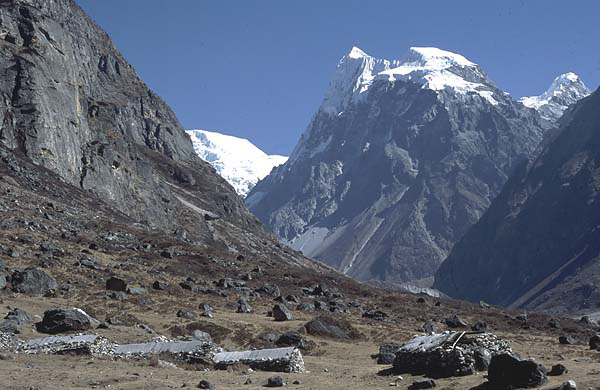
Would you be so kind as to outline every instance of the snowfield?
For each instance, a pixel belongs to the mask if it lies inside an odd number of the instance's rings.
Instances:
[[[191,138],[194,149],[198,156],[212,165],[222,177],[232,185],[238,194],[245,197],[258,181],[268,175],[273,168],[286,162],[289,157],[277,155],[268,155],[246,139],[204,130],[190,130],[186,131]]]

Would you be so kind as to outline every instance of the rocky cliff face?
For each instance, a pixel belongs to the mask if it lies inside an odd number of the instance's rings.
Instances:
[[[474,300],[482,299],[490,303],[571,312],[578,310],[592,311],[600,309],[600,229],[600,173],[598,169],[600,162],[600,92],[596,91],[593,95],[580,101],[563,116],[560,130],[550,133],[542,148],[540,156],[530,164],[522,166],[510,180],[484,216],[455,246],[447,260],[442,264],[435,277],[435,286],[453,297]]]
[[[114,47],[109,37],[71,0],[5,0],[0,2],[0,126],[0,143],[5,146],[60,175],[65,181],[96,194],[102,199],[134,219],[158,228],[187,230],[205,238],[212,234],[204,218],[223,218],[248,227],[256,227],[257,223],[230,186],[217,176],[212,168],[195,155],[191,142],[171,109],[138,78],[134,70]]]
[[[533,153],[544,132],[542,121],[537,113],[512,100],[509,95],[497,89],[478,65],[459,55],[432,48],[412,48],[402,61],[375,60],[356,47],[340,62],[323,103],[286,164],[277,168],[254,188],[247,198],[247,204],[261,220],[295,248],[357,278],[400,282],[430,277],[458,239],[476,222],[499,192],[514,167]]]

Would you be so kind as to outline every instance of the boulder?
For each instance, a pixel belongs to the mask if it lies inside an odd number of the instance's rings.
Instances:
[[[168,286],[169,285],[165,282],[160,281],[156,280],[158,281],[154,281],[152,287],[156,290],[165,290]]]
[[[323,315],[314,318],[304,325],[307,333],[311,335],[334,339],[347,339],[345,340],[357,339],[361,337],[360,333],[347,321],[340,318],[327,315]]]
[[[590,338],[589,343],[590,349],[593,349],[600,350],[600,334],[596,334]]]
[[[250,305],[246,299],[242,298],[238,300],[238,304],[237,313],[251,313],[252,311],[252,309]]]
[[[266,387],[282,387],[286,384],[284,380],[281,376],[274,376],[276,377],[272,377],[268,378],[267,384]]]
[[[202,311],[201,315],[204,317],[211,318],[215,317],[214,316],[212,307],[208,304],[204,303],[206,304],[201,304],[199,307]]]
[[[261,287],[257,289],[256,288],[256,292],[274,297],[277,297],[281,295],[279,287],[277,285],[269,283],[266,283]]]
[[[201,380],[197,386],[197,388],[201,389],[205,389],[214,390],[215,388],[211,383],[205,380]]]
[[[190,319],[192,320],[197,318],[196,314],[195,313],[183,310],[178,310],[176,314],[177,317],[186,319]]]
[[[402,345],[395,343],[385,343],[380,345],[379,349],[379,353],[377,355],[377,364],[393,364],[396,354],[400,349]]]
[[[565,382],[558,387],[557,390],[576,390],[577,388],[576,382],[572,380],[568,380],[570,381]]]
[[[8,333],[15,334],[20,333],[19,329],[19,325],[16,321],[9,319],[5,319],[1,321],[0,322],[0,332],[3,333]]]
[[[6,315],[5,319],[14,321],[19,325],[23,325],[32,322],[32,318],[30,314],[23,310],[18,308],[14,308]]]
[[[568,371],[568,370],[564,365],[560,364],[555,364],[557,365],[553,365],[551,369],[548,373],[549,376],[559,376],[569,372]]]
[[[366,310],[362,315],[363,318],[368,318],[380,321],[384,321],[387,316],[388,315],[386,313],[380,310],[376,310],[370,309],[372,310]]]
[[[196,340],[201,341],[212,342],[212,338],[210,334],[206,332],[201,331],[197,329],[192,332],[192,338]]]
[[[571,336],[565,335],[561,335],[559,338],[559,343],[563,345],[572,345],[576,343],[576,340]]]
[[[296,310],[307,312],[313,312],[316,310],[315,305],[314,305],[310,303],[300,303],[296,308]]]
[[[82,331],[92,329],[92,324],[89,316],[85,315],[81,310],[69,309],[62,309],[56,308],[45,311],[42,321],[36,324],[36,327],[39,333],[55,334],[73,331]]]
[[[272,310],[272,314],[274,318],[275,321],[288,321],[293,319],[292,313],[289,310],[284,304],[275,304]]]
[[[306,342],[304,338],[297,332],[291,331],[283,334],[279,336],[275,342],[276,345],[282,347],[288,347],[293,346],[297,347],[301,349],[306,349]]]
[[[422,326],[422,330],[427,334],[432,334],[436,332],[436,328],[434,323],[431,321],[426,321]]]
[[[22,271],[18,271],[14,272],[11,279],[12,289],[15,292],[33,295],[42,295],[54,290],[58,290],[58,285],[55,279],[43,271],[36,268],[29,268]]]
[[[488,330],[488,325],[485,321],[481,321],[481,319],[471,326],[471,330],[475,332],[483,332]]]
[[[503,388],[528,388],[540,386],[547,382],[547,372],[544,366],[532,360],[522,360],[511,354],[507,353],[502,353],[492,357],[488,370],[488,380],[493,389],[494,387]]]
[[[444,319],[444,323],[450,328],[462,328],[467,327],[468,324],[459,317],[456,315],[452,315],[454,316]]]
[[[106,290],[117,291],[126,292],[127,290],[127,284],[123,279],[113,276],[106,280]]]
[[[437,386],[434,380],[432,379],[422,379],[424,380],[419,380],[412,383],[408,388],[408,390],[415,390],[428,389],[433,388]]]

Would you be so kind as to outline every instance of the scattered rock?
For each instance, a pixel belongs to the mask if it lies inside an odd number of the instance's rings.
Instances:
[[[453,328],[462,328],[467,327],[468,324],[456,315],[452,315],[454,316],[445,319],[444,322],[448,327]]]
[[[19,328],[19,324],[15,321],[10,319],[7,319],[0,321],[0,332],[7,333],[16,334],[20,333]]]
[[[590,349],[593,349],[600,350],[600,334],[596,334],[590,338],[589,343]]]
[[[426,334],[432,334],[436,332],[436,328],[434,323],[432,321],[428,321],[423,324],[422,329]]]
[[[43,271],[36,268],[29,268],[22,271],[15,271],[12,276],[11,281],[12,289],[14,292],[32,295],[44,295],[51,291],[58,289],[58,285],[55,279]]]
[[[296,310],[307,312],[313,312],[316,310],[315,305],[314,305],[310,303],[300,303],[296,308]]]
[[[201,380],[197,386],[197,388],[204,389],[214,390],[215,388],[211,383],[205,380]]]
[[[124,280],[114,276],[113,276],[106,280],[106,290],[125,292],[127,291],[127,284]]]
[[[165,290],[168,286],[169,285],[165,282],[159,281],[158,280],[152,283],[154,284],[152,285],[153,289],[158,290]]]
[[[396,354],[402,346],[401,344],[393,343],[385,343],[380,345],[379,349],[379,353],[377,355],[377,364],[393,364]]]
[[[18,308],[14,308],[6,315],[5,319],[14,321],[19,325],[23,325],[32,322],[33,320],[30,314],[23,310]]]
[[[304,338],[297,332],[290,331],[283,334],[276,339],[275,343],[277,346],[286,347],[293,346],[297,347],[301,349],[306,349],[306,342]]]
[[[275,376],[268,378],[268,379],[266,387],[282,387],[286,384],[284,380],[281,376]]]
[[[553,318],[548,321],[548,327],[552,328],[553,329],[559,329],[560,327],[560,321],[557,319]]]
[[[131,295],[143,295],[147,294],[148,291],[145,288],[141,287],[128,287],[127,289],[127,293]]]
[[[408,388],[408,390],[413,390],[428,389],[433,388],[437,386],[434,380],[432,379],[422,379],[424,380],[419,380],[412,383]]]
[[[46,311],[41,322],[37,323],[36,326],[38,332],[50,334],[55,334],[73,331],[82,331],[91,329],[92,325],[89,316],[85,315],[81,310],[69,309],[68,310],[56,308]]]
[[[241,298],[238,300],[238,304],[237,313],[250,313],[252,312],[252,308],[248,302],[245,298]]]
[[[471,326],[472,331],[479,332],[483,332],[488,330],[488,325],[485,321],[481,321],[481,319]]]
[[[576,382],[572,380],[568,380],[570,381],[565,382],[560,386],[556,389],[559,390],[576,390],[577,388]]]
[[[257,289],[256,288],[256,292],[274,297],[277,297],[281,295],[279,287],[277,285],[269,283],[266,283],[261,287]]]
[[[548,373],[549,376],[559,376],[569,372],[568,371],[568,370],[564,365],[560,364],[555,364],[557,365],[553,365],[551,369]]]
[[[273,307],[272,312],[272,314],[274,318],[275,321],[288,321],[293,319],[293,315],[292,314],[287,307],[283,304],[277,304]]]
[[[387,316],[386,313],[380,310],[366,310],[362,315],[363,318],[368,318],[380,321],[384,321]]]
[[[565,345],[572,345],[576,343],[576,340],[572,337],[567,335],[563,335],[559,337],[559,343]]]
[[[203,341],[212,342],[212,338],[210,334],[206,332],[201,331],[197,329],[192,332],[192,338],[196,340]]]
[[[208,304],[205,303],[200,305],[200,309],[202,310],[202,314],[200,314],[204,317],[211,318],[215,317],[214,316],[212,307]]]
[[[515,388],[524,387],[526,388],[540,386],[547,382],[547,373],[545,367],[532,360],[522,360],[508,353],[504,353],[493,356],[490,363],[488,371],[488,380],[490,385],[502,388]]]
[[[312,319],[304,325],[304,326],[308,334],[315,336],[317,336],[335,339],[357,339],[361,337],[360,333],[346,320],[327,315],[323,315]]]
[[[177,317],[181,318],[188,319],[192,320],[197,318],[196,314],[192,312],[182,310],[178,310],[176,314]]]

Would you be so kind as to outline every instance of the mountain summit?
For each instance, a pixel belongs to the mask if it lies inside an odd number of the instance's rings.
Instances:
[[[325,111],[334,114],[341,112],[349,103],[358,101],[365,96],[369,88],[377,80],[392,81],[398,80],[415,82],[427,89],[436,90],[451,89],[459,93],[477,93],[489,100],[492,104],[496,103],[492,96],[493,90],[489,80],[478,65],[468,60],[461,55],[431,47],[411,47],[402,60],[392,60],[378,59],[370,56],[357,47],[353,47],[350,52],[341,59],[322,106]]]
[[[256,183],[270,173],[273,168],[286,162],[287,156],[273,155],[268,155],[253,144],[249,140],[206,130],[187,130],[188,134],[191,138],[194,149],[198,156],[212,165],[222,177],[228,181],[235,189],[238,194],[245,196]]]
[[[401,282],[431,277],[454,244],[483,213],[497,194],[515,165],[531,156],[542,138],[546,125],[537,112],[525,107],[497,88],[478,65],[463,56],[435,48],[411,48],[401,61],[375,58],[355,47],[339,61],[323,102],[286,163],[276,168],[251,191],[246,200],[252,211],[279,236],[294,247],[356,278]]]
[[[544,118],[553,121],[561,117],[564,112],[568,107],[584,97],[588,96],[591,92],[582,81],[579,76],[574,73],[570,72],[556,77],[549,88],[540,96],[523,97],[519,101],[528,107],[538,110]]]

